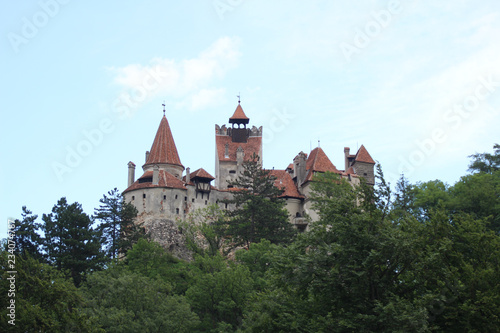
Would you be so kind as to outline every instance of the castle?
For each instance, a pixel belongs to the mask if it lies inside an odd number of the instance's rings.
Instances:
[[[250,119],[246,116],[239,101],[236,109],[229,119],[230,127],[215,125],[216,156],[215,161],[215,178],[202,168],[192,171],[182,165],[167,119],[164,114],[150,150],[146,152],[145,163],[142,167],[144,173],[136,181],[135,176],[135,163],[128,162],[128,188],[123,192],[124,200],[134,205],[138,211],[138,223],[142,223],[155,239],[174,252],[182,246],[182,238],[176,221],[182,220],[192,211],[213,204],[219,205],[224,209],[231,209],[222,200],[230,198],[234,189],[227,183],[236,179],[242,170],[244,162],[250,160],[253,154],[259,155],[262,164],[262,127],[247,128]],[[354,184],[359,184],[359,177],[364,177],[368,184],[374,184],[374,161],[364,146],[362,145],[353,156],[348,147],[344,148],[345,169],[338,170],[320,147],[315,148],[308,154],[301,152],[296,155],[292,162],[283,170],[270,170],[271,174],[276,177],[275,186],[283,189],[282,197],[285,201],[291,223],[301,231],[307,230],[308,221],[304,216],[309,216],[311,222],[318,219],[317,213],[313,210],[309,199],[312,178],[315,173],[334,172]]]

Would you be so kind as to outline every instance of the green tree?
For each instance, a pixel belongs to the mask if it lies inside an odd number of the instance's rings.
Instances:
[[[116,264],[104,271],[92,273],[82,287],[82,291],[86,301],[86,305],[82,310],[107,332],[178,332],[192,333],[199,323],[199,319],[196,314],[192,312],[188,303],[183,296],[171,295],[171,285],[157,278],[149,278],[141,274],[132,272],[122,265]]]
[[[120,252],[124,253],[132,247],[141,237],[145,237],[144,230],[135,224],[134,220],[137,215],[137,211],[135,207],[128,203],[124,202],[123,198],[116,187],[100,199],[101,206],[95,209],[94,218],[100,221],[99,229],[102,233],[103,237],[103,243],[106,255],[112,259],[117,258]]]
[[[460,213],[461,212],[467,213],[479,219],[484,218],[489,222],[489,227],[496,232],[500,232],[500,170],[493,173],[478,173],[464,176],[450,188],[451,202],[451,208],[452,212]]]
[[[194,311],[197,312],[201,320],[200,330],[213,332],[228,331],[234,331],[240,324],[242,320],[242,314],[247,301],[253,292],[252,285],[253,285],[248,268],[242,265],[239,265],[232,261],[227,261],[220,255],[214,256],[196,256],[195,260],[193,264],[197,269],[193,282],[187,291],[186,296]]]
[[[494,154],[484,153],[479,154],[479,153],[474,154],[469,156],[474,159],[469,166],[469,171],[476,172],[492,173],[496,171],[500,170],[500,145],[495,143],[493,147],[494,149]]]
[[[102,268],[105,258],[101,250],[100,237],[100,233],[92,227],[93,223],[89,216],[83,212],[81,205],[78,203],[68,204],[66,198],[62,197],[52,209],[52,213],[43,215],[42,219],[44,222],[42,229],[45,235],[43,242],[43,248],[47,256],[48,262],[52,264],[60,270],[65,272],[72,278],[75,285],[79,286],[87,273],[94,270]]]
[[[315,176],[313,185],[315,206],[320,217],[311,227],[310,232],[300,235],[294,243],[278,252],[266,275],[272,287],[257,296],[248,308],[243,326],[246,331],[257,332],[261,331],[312,332],[348,332],[391,331],[418,332],[427,330],[427,310],[417,297],[405,294],[402,276],[418,260],[417,241],[404,231],[419,225],[415,219],[403,220],[393,224],[384,208],[389,205],[387,189],[380,188],[377,192],[367,186],[355,187],[331,172]]]
[[[271,176],[269,170],[263,170],[259,162],[259,157],[254,154],[251,160],[244,162],[244,170],[235,181],[228,183],[238,190],[233,191],[233,198],[227,202],[235,205],[235,209],[229,212],[230,219],[228,223],[228,233],[233,239],[236,246],[244,245],[249,247],[251,243],[259,242],[263,239],[267,239],[273,243],[283,243],[290,242],[296,232],[288,221],[288,213],[285,207],[285,201],[279,197],[284,191],[274,186],[275,177]]]
[[[16,274],[9,273],[10,269],[7,264],[7,252],[3,250],[0,254],[0,290],[2,297],[0,297],[0,314],[2,318],[0,322],[0,331],[5,332],[93,332],[98,331],[88,317],[79,312],[79,308],[83,303],[82,296],[73,283],[65,278],[64,274],[47,264],[41,263],[27,253],[23,256],[16,256],[15,267]],[[7,309],[12,298],[15,302],[15,326],[8,324],[10,310]],[[14,277],[14,288],[11,287],[12,277]]]
[[[439,180],[432,181],[424,182],[412,186],[411,193],[414,200],[414,214],[419,220],[424,221],[429,219],[431,210],[441,207],[447,210],[450,206],[451,198],[448,185]]]
[[[38,232],[40,229],[40,223],[36,223],[37,215],[33,215],[31,211],[26,208],[26,206],[22,206],[22,220],[15,219],[15,223],[14,232],[17,251],[20,255],[30,254],[33,258],[41,260],[43,256],[41,252],[42,238]]]
[[[160,279],[172,286],[172,289],[175,294],[183,295],[192,281],[189,264],[174,257],[159,244],[142,238],[134,245],[132,249],[127,252],[124,262],[129,271],[141,274],[152,279]]]

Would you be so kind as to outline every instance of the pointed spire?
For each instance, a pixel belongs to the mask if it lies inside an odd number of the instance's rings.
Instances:
[[[372,158],[364,146],[365,145],[361,145],[355,157],[355,161],[360,162],[368,163],[372,164],[376,164],[376,163]]]
[[[240,103],[238,103],[238,105],[232,117],[230,118],[229,119],[229,123],[236,123],[243,124],[247,124],[249,123],[249,119],[245,114],[242,108]]]
[[[167,118],[163,116],[158,129],[148,157],[145,165],[154,164],[169,164],[182,166],[176,147],[169,125]]]

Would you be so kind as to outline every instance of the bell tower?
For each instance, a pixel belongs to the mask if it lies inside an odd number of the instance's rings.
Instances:
[[[223,190],[231,187],[227,182],[235,180],[242,171],[244,162],[250,160],[254,154],[258,155],[262,164],[262,126],[258,128],[254,126],[247,128],[250,119],[245,115],[239,99],[238,104],[233,114],[229,119],[230,127],[216,125],[216,159],[215,174],[216,178],[215,183],[216,187]]]

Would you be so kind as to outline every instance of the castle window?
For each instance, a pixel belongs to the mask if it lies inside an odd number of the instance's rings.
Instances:
[[[233,188],[233,185],[228,185],[227,189],[228,188]]]
[[[175,199],[179,198],[178,197],[178,195],[175,195]]]
[[[205,200],[205,204],[206,206],[208,202],[206,201],[208,200]]]
[[[234,170],[230,170],[229,172],[230,174],[234,174],[237,172]]]
[[[179,214],[179,208],[176,208],[176,214]]]
[[[195,201],[195,199],[193,197],[192,200],[193,204]]]
[[[165,196],[164,194],[163,199],[166,200],[166,195]]]
[[[362,174],[365,176],[367,176],[367,173]]]
[[[187,201],[187,195],[184,200]]]
[[[146,198],[146,194],[144,192],[143,197],[144,200]]]
[[[225,204],[225,209],[229,208],[228,207],[228,204],[226,202]]]
[[[135,198],[135,196],[132,196],[132,200],[136,199]]]

